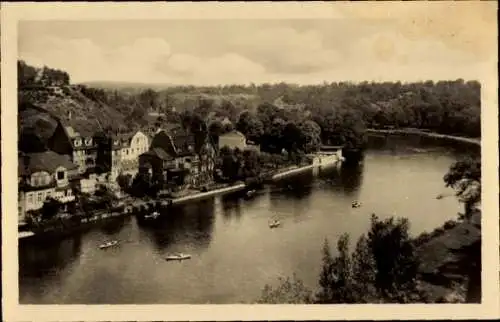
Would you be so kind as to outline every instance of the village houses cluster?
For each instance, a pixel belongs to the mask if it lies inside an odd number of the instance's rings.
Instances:
[[[33,153],[19,153],[18,162],[18,178],[19,190],[18,199],[19,223],[24,222],[27,212],[41,210],[47,198],[52,198],[60,202],[64,209],[71,204],[75,204],[75,193],[85,193],[92,196],[100,186],[105,186],[118,196],[123,195],[117,180],[120,176],[133,178],[139,173],[147,173],[155,178],[161,177],[165,187],[180,189],[185,188],[199,188],[212,182],[217,151],[224,146],[245,149],[246,143],[245,136],[235,130],[220,137],[217,147],[211,142],[208,136],[201,141],[179,125],[170,125],[165,128],[155,128],[139,129],[125,133],[121,132],[104,131],[94,122],[80,119],[76,120],[70,118],[63,120],[59,119],[56,129],[48,141],[48,151]]]

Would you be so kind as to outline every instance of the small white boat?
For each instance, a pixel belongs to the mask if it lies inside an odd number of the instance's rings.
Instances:
[[[159,212],[156,212],[156,211],[152,213],[144,216],[145,219],[152,220],[156,219],[160,216]]]
[[[191,258],[191,255],[187,254],[179,253],[178,254],[174,254],[170,255],[165,258],[167,261],[178,260],[186,260]]]
[[[352,207],[355,208],[359,208],[361,205],[361,203],[357,201],[355,201],[352,203]]]
[[[250,198],[254,196],[256,192],[256,190],[250,190],[246,192],[245,197],[249,199]]]
[[[118,245],[118,241],[110,241],[100,245],[99,247],[100,249],[104,249],[112,247]]]
[[[276,228],[280,226],[281,225],[280,221],[276,220],[275,220],[273,221],[269,224],[270,229],[271,228]]]

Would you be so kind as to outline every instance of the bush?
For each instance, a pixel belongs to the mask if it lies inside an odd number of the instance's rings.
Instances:
[[[275,290],[266,285],[260,303],[306,303],[311,300],[315,303],[321,304],[342,303],[405,303],[426,302],[426,295],[419,290],[416,279],[419,262],[415,250],[414,241],[408,235],[409,224],[407,219],[393,219],[380,220],[373,214],[371,221],[371,227],[369,232],[359,238],[353,253],[349,253],[349,234],[343,234],[339,239],[337,244],[338,256],[332,257],[327,239],[323,247],[323,262],[319,280],[320,287],[313,298],[306,296],[307,292],[302,288],[300,283],[289,280],[281,280],[281,284]],[[419,237],[423,240],[427,237]]]
[[[313,304],[313,299],[312,292],[304,285],[302,281],[297,278],[295,273],[292,278],[279,278],[279,282],[276,288],[271,287],[273,286],[267,285],[265,286],[262,292],[261,298],[259,299],[258,303],[275,304]]]
[[[414,241],[415,246],[420,246],[428,242],[431,238],[431,234],[427,233],[428,232],[424,232],[418,236]]]
[[[452,220],[448,220],[450,221],[445,222],[444,226],[443,226],[445,230],[448,230],[454,228],[457,224],[457,222]]]
[[[446,231],[442,228],[438,228],[434,230],[431,234],[431,238],[437,237],[443,234]]]

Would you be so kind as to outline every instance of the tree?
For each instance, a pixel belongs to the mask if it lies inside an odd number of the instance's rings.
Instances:
[[[301,148],[305,153],[309,153],[318,151],[320,147],[321,143],[321,129],[319,125],[315,122],[311,120],[307,120],[300,123],[299,128],[302,132],[303,141],[303,145]]]
[[[260,172],[260,167],[261,165],[259,161],[259,157],[258,153],[254,150],[245,150],[242,155],[242,159],[240,163],[241,164],[243,164],[242,173],[243,178],[248,178],[257,177]]]
[[[270,285],[266,285],[263,290],[261,297],[258,302],[262,304],[313,304],[313,299],[312,292],[305,286],[301,280],[297,278],[295,273],[292,278],[279,278],[278,286],[274,288]]]
[[[223,130],[222,132],[224,133],[228,133],[234,130],[234,125],[231,123],[227,123],[223,125]]]
[[[129,188],[132,180],[132,176],[129,174],[121,174],[123,173],[119,174],[117,178],[117,182],[120,187],[123,191],[128,191]]]
[[[473,211],[473,209],[481,200],[481,161],[479,157],[466,157],[465,159],[459,160],[452,164],[449,170],[445,175],[443,179],[447,187],[451,187],[456,190],[456,194],[461,202],[464,203],[465,211],[464,217],[469,218]]]
[[[151,187],[151,177],[149,173],[145,173],[139,172],[134,178],[132,183],[130,189],[131,194],[137,197],[144,197],[149,191]]]
[[[236,125],[236,129],[244,134],[248,139],[257,143],[260,143],[264,130],[262,122],[254,115],[247,111],[242,114]]]
[[[387,302],[407,302],[412,299],[408,296],[416,296],[417,292],[416,276],[419,263],[416,255],[414,246],[408,232],[409,228],[409,224],[408,219],[404,218],[397,219],[391,218],[384,220],[380,220],[373,214],[371,218],[371,228],[368,234],[366,244],[369,250],[373,255],[376,269],[375,282],[375,287],[379,296]]]
[[[319,279],[319,283],[320,289],[316,296],[316,302],[322,304],[331,303],[334,297],[331,286],[333,283],[332,269],[333,265],[333,258],[331,254],[330,249],[329,243],[326,238],[322,250],[323,257],[322,258],[322,266],[320,275]]]
[[[272,126],[271,125],[279,110],[278,107],[277,107],[272,104],[266,102],[261,104],[257,107],[257,117],[259,118],[263,125],[264,129],[268,129]]]
[[[224,125],[219,121],[214,121],[209,124],[208,129],[209,135],[213,143],[214,142],[217,146],[219,141],[219,136],[224,133]]]
[[[270,127],[265,129],[265,131],[262,137],[261,147],[263,151],[266,151],[272,153],[280,153],[285,147],[285,143],[284,130],[287,123],[281,118],[275,118],[272,123]]]
[[[364,233],[358,240],[356,247],[352,255],[353,279],[353,287],[354,297],[358,303],[372,303],[378,301],[375,285],[376,275],[377,271],[376,264],[374,257],[368,246],[368,241]]]
[[[96,197],[99,197],[99,201],[97,203],[100,208],[110,208],[117,199],[115,195],[113,193],[109,188],[103,185],[100,185],[96,191],[95,194]]]
[[[349,250],[349,234],[342,234],[337,243],[338,256],[332,259],[331,258],[328,248],[328,244],[326,241],[323,250],[323,265],[319,283],[321,287],[317,297],[319,303],[356,303],[356,298],[354,297],[353,286],[352,265]]]
[[[44,202],[41,211],[42,217],[45,221],[52,218],[58,213],[61,208],[62,204],[57,200],[51,197],[48,197]]]

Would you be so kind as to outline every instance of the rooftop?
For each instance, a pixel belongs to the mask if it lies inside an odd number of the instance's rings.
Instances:
[[[239,136],[237,137],[245,138],[244,134],[241,133],[241,132],[234,130],[232,131],[221,135],[221,137]]]
[[[26,154],[19,156],[18,161],[18,169],[19,175],[28,175],[40,171],[46,171],[52,173],[60,166],[64,167],[69,170],[77,169],[77,166],[71,162],[68,156],[58,154],[52,151],[44,151],[46,152],[32,153]]]
[[[157,157],[161,159],[166,161],[169,160],[173,160],[174,158],[174,157],[170,155],[161,148],[157,147],[155,147],[144,153],[143,155],[147,155]]]
[[[93,137],[96,132],[100,130],[100,126],[97,122],[84,119],[73,119],[64,121],[63,120],[63,125],[65,129],[67,134],[70,138],[83,137]]]

